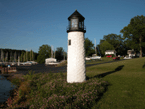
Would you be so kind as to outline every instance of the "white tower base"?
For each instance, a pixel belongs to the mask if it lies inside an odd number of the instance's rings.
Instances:
[[[85,56],[84,41],[84,32],[81,32],[75,31],[73,32],[69,32],[68,35],[68,41],[71,40],[71,45],[68,45],[68,53],[67,57],[68,55],[67,62],[68,60],[67,65],[67,82],[70,83],[78,83],[86,81],[86,77],[85,62]]]

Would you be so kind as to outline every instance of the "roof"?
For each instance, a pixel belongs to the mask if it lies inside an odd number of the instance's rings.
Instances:
[[[135,51],[133,50],[127,50],[130,51]]]
[[[114,50],[107,50],[104,52],[115,52],[113,51],[117,52]]]
[[[68,21],[69,20],[72,18],[79,18],[80,20],[84,20],[85,19],[76,9],[75,11],[72,15],[68,17]]]
[[[49,60],[54,59],[56,58],[46,58],[46,60]]]

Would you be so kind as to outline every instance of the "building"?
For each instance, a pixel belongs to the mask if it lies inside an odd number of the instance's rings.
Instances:
[[[49,58],[45,59],[45,64],[47,65],[52,62],[56,62],[57,60],[54,58]]]
[[[129,56],[130,57],[135,57],[135,52],[132,48],[132,50],[128,50],[127,53]]]

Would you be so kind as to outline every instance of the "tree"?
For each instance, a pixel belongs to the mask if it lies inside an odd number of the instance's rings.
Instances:
[[[65,52],[63,52],[63,60],[67,60],[67,53]]]
[[[50,46],[46,44],[47,45],[43,45],[39,47],[38,55],[37,60],[37,62],[41,64],[44,63],[45,63],[45,59],[50,57],[51,55],[51,47]]]
[[[145,39],[145,16],[141,15],[141,16],[136,15],[138,16],[136,16],[129,21],[131,22],[120,31],[120,32],[124,34],[123,35],[124,39],[127,44],[127,46],[131,46],[132,49],[136,49],[140,51],[140,57],[142,57],[142,48],[145,47],[145,41],[144,43]]]
[[[23,56],[24,58],[24,54],[23,50],[20,57],[20,61],[23,62],[24,62]]]
[[[123,41],[123,38],[121,38],[121,35],[114,34],[112,33],[113,34],[104,35],[103,40],[105,40],[112,45],[113,45],[113,46],[115,50],[120,46]]]
[[[59,61],[64,59],[64,51],[62,47],[58,47],[55,53],[55,58]]]
[[[93,56],[91,55],[95,53],[94,44],[91,42],[93,41],[91,41],[87,38],[85,38],[85,56]]]
[[[23,58],[23,62],[27,61],[26,60],[26,53],[24,53]]]
[[[124,47],[123,43],[124,45],[123,41],[123,37],[122,39],[121,35],[114,34],[112,33],[113,34],[104,35],[103,40],[105,40],[112,45],[113,45],[115,51],[116,49],[117,53],[118,54],[123,55],[125,51]]]
[[[33,61],[34,60],[33,55],[34,55],[32,50],[30,50],[30,61]]]
[[[105,55],[105,51],[108,50],[114,50],[113,44],[112,46],[109,42],[108,44],[108,41],[105,41],[101,43],[100,46],[100,50],[102,55]]]

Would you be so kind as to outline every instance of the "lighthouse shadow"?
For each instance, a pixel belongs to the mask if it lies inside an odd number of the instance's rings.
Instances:
[[[102,78],[108,75],[119,71],[123,69],[122,68],[125,66],[123,65],[119,66],[115,69],[115,70],[107,72],[100,74],[93,76],[95,77],[90,77],[86,76],[86,80],[92,79],[95,78]]]
[[[97,104],[99,100],[101,99],[104,94],[108,90],[108,86],[111,86],[112,84],[109,83],[105,81],[103,81],[101,80],[101,81],[99,81],[99,83],[94,83],[100,85],[100,87],[104,87],[104,91],[98,94],[98,98],[97,99],[95,99],[95,102]],[[108,75],[119,71],[122,70],[123,67],[124,67],[124,65],[119,66],[115,70],[107,72],[100,74],[94,76],[94,77],[89,77],[87,75],[86,80],[91,80],[91,79],[95,79],[96,78],[97,79],[97,78],[102,78]],[[101,85],[100,82],[101,82]],[[106,83],[104,84],[104,83]],[[102,82],[101,81],[102,81]]]

